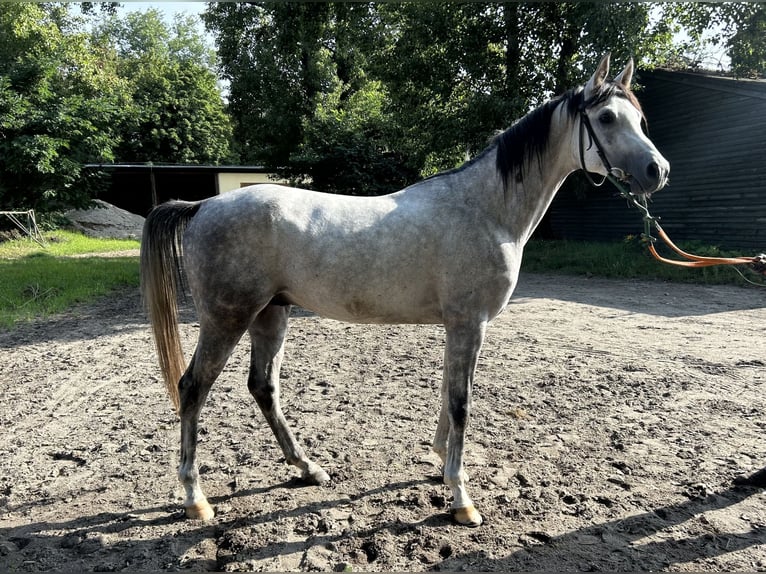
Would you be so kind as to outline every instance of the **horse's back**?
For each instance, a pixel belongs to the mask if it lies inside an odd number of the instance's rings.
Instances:
[[[260,308],[275,297],[282,302],[293,303],[327,317],[345,321],[379,323],[442,323],[447,314],[466,304],[480,308],[485,316],[494,316],[506,304],[518,271],[519,255],[504,248],[491,223],[481,218],[482,213],[447,195],[437,182],[427,182],[428,188],[408,188],[392,195],[373,197],[342,196],[268,184],[226,193],[204,202],[188,228],[184,242],[189,283],[196,301],[220,303],[218,309],[230,309],[242,304]]]
[[[188,229],[184,241],[189,282],[196,300],[215,292],[219,298],[228,293],[233,297],[262,301],[278,294],[280,300],[297,304],[326,316],[344,320],[366,322],[436,322],[440,321],[433,266],[440,250],[433,220],[417,202],[409,203],[399,194],[371,198],[332,195],[300,189],[266,184],[223,194],[204,202]]]

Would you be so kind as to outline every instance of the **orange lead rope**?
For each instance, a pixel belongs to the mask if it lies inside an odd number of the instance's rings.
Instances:
[[[649,243],[649,250],[655,259],[666,264],[690,268],[698,268],[719,265],[747,265],[754,271],[766,276],[766,254],[762,254],[752,257],[709,257],[693,255],[682,250],[673,243],[654,217],[649,214],[646,204],[646,200],[643,196],[640,201],[624,187],[618,179],[609,173],[606,177],[613,183],[620,193],[642,212],[645,224],[645,236]],[[685,259],[684,261],[666,258],[659,255],[654,245],[655,239],[650,233],[651,224],[655,227],[659,236],[672,250]]]
[[[688,261],[682,261],[665,258],[659,255],[653,242],[649,242],[649,250],[656,259],[661,262],[678,266],[689,267],[705,267],[719,265],[750,265],[755,266],[759,265],[764,266],[766,263],[766,255],[762,254],[755,257],[707,257],[690,254],[682,250],[673,243],[658,223],[654,220],[654,225],[660,238],[676,253]],[[764,269],[755,269],[762,273],[766,273],[766,265]]]

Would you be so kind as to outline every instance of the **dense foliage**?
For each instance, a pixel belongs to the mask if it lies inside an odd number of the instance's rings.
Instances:
[[[695,66],[705,41],[728,45],[735,72],[746,68],[750,75],[764,54],[763,7],[746,3],[446,2],[429,1],[400,3],[302,3],[296,2],[210,3],[203,18],[216,39],[221,72],[230,85],[230,109],[239,148],[246,163],[258,163],[326,191],[369,195],[392,190],[419,176],[454,166],[483,149],[493,134],[548,97],[583,80],[601,56],[609,50],[620,63],[632,56],[643,66]],[[703,34],[713,26],[717,33],[706,40]],[[682,29],[688,40],[677,40]]]
[[[192,17],[177,17],[172,29],[164,23],[158,10],[134,12],[122,18],[113,16],[99,26],[94,35],[94,43],[116,51],[117,69],[120,77],[128,79],[132,97],[131,108],[125,113],[120,140],[115,149],[115,157],[121,162],[141,162],[195,164],[219,164],[233,159],[230,152],[231,128],[218,87],[214,70],[215,56],[196,31]]]
[[[65,9],[29,3],[6,3],[0,6],[0,204],[4,209],[54,207],[67,204],[79,204],[88,194],[87,179],[82,177],[84,162],[112,161],[123,111],[130,101],[128,82],[117,75],[117,63],[112,54],[93,48],[86,33],[75,30]]]
[[[118,161],[208,163],[230,160],[231,125],[216,83],[212,54],[205,53],[204,43],[188,21],[178,20],[174,30],[169,29],[155,10],[121,19],[112,11],[89,10],[89,15],[80,15],[64,4],[4,3],[0,5],[0,209],[28,209],[49,210],[87,205],[102,182],[94,171],[83,168],[86,164]]]
[[[420,177],[454,166],[482,150],[492,135],[553,94],[582,81],[603,53],[610,51],[619,63],[633,56],[641,66],[700,67],[707,46],[723,47],[731,60],[731,72],[740,77],[762,77],[766,72],[766,8],[760,3],[426,2],[286,2],[208,3],[203,19],[217,46],[214,52],[196,28],[196,18],[182,17],[168,25],[157,10],[121,15],[115,3],[0,3],[0,208],[51,210],[88,204],[100,182],[84,165],[104,162],[241,163],[262,165],[296,181],[324,191],[354,194],[378,194],[397,189]]]

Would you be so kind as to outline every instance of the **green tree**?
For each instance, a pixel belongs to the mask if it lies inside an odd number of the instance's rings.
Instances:
[[[737,76],[748,78],[766,78],[766,6],[759,4],[754,6],[754,10],[743,18],[735,33],[727,42],[732,64],[732,69]]]
[[[376,148],[383,156],[395,149],[404,182],[413,171],[424,175],[455,166],[485,147],[491,135],[551,96],[583,81],[607,50],[621,63],[632,56],[641,67],[676,64],[686,59],[691,49],[704,43],[703,31],[713,26],[722,30],[715,40],[728,45],[736,66],[758,69],[758,54],[763,55],[763,8],[744,3],[442,2],[430,1],[398,3],[219,3],[209,5],[204,20],[217,38],[221,70],[231,85],[230,108],[245,160],[305,176],[326,189],[358,193],[348,185],[345,163],[354,174],[370,162],[357,162]],[[383,94],[379,113],[363,123],[357,112],[366,96],[353,99],[353,94]],[[685,29],[690,42],[677,43],[676,34]],[[382,188],[367,184],[368,189],[378,191]]]
[[[215,33],[223,78],[229,82],[229,108],[235,123],[235,132],[243,163],[263,163],[271,167],[282,167],[288,163],[290,154],[302,140],[302,120],[313,112],[315,95],[321,90],[328,62],[328,51],[322,47],[322,30],[326,22],[324,14],[328,8],[325,3],[308,3],[304,4],[282,3],[269,6],[247,3],[220,3],[209,6],[204,17],[209,28]]]
[[[157,162],[199,164],[217,164],[232,161],[231,145],[232,131],[213,69],[214,56],[194,27],[194,20],[188,17],[178,17],[172,28],[167,26],[156,9],[120,17],[112,16],[94,32],[99,44],[116,51],[120,76],[127,82],[133,99],[121,127],[121,141],[114,151],[117,160],[125,162]]]
[[[526,79],[515,75],[525,73],[517,51],[519,39],[506,37],[509,28],[518,25],[507,16],[519,10],[515,4],[453,3],[426,2],[380,5],[380,16],[390,31],[387,44],[371,58],[371,75],[380,79],[390,93],[388,107],[397,121],[398,146],[410,160],[410,166],[426,174],[453,166],[486,146],[488,137],[497,129],[511,122],[523,110],[524,100],[516,90]]]
[[[290,164],[282,173],[301,183],[322,191],[352,195],[378,195],[399,189],[418,178],[418,171],[407,167],[407,157],[386,144],[394,139],[389,132],[394,121],[386,114],[384,104],[386,95],[379,82],[367,82],[358,90],[344,96],[343,83],[338,82],[337,89],[319,98],[314,113],[304,121],[302,142],[290,156]]]
[[[89,162],[112,161],[119,135],[116,128],[128,101],[127,85],[116,73],[116,62],[110,53],[90,44],[87,34],[75,31],[79,22],[62,6],[25,3],[5,3],[0,6],[0,207],[12,208],[54,209],[69,205],[80,206],[90,201],[93,180],[83,175],[82,164]]]
[[[367,76],[368,60],[381,46],[383,29],[375,5],[352,3],[264,3],[219,3],[210,5],[204,17],[208,27],[216,36],[222,74],[230,84],[229,106],[235,125],[235,136],[244,162],[262,164],[299,182],[310,182],[315,189],[350,194],[375,194],[394,190],[412,181],[416,174],[403,154],[397,150],[392,117],[382,109],[387,96],[382,85]]]
[[[420,2],[380,5],[382,19],[394,30],[391,41],[375,60],[373,75],[381,79],[390,92],[403,129],[403,145],[406,152],[426,173],[453,166],[485,147],[490,136],[551,96],[581,82],[606,51],[612,52],[616,60],[626,61],[630,55],[645,63],[660,64],[671,53],[672,28],[665,19],[652,20],[652,5],[647,3],[547,2],[503,3]]]
[[[678,67],[695,69],[704,67],[704,61],[711,46],[719,50],[724,47],[731,61],[731,70],[737,77],[764,77],[766,73],[766,8],[763,3],[749,2],[704,2],[700,3],[668,3],[664,5],[664,15],[676,24],[676,29],[683,29],[690,38],[680,46],[678,61],[673,63]]]
[[[0,207],[51,210],[88,205],[103,182],[99,176],[83,168],[83,164],[122,161],[198,163],[218,163],[231,161],[231,126],[213,69],[214,55],[188,18],[179,18],[172,28],[165,25],[157,11],[117,18],[111,4],[101,3],[99,13],[91,6],[82,6],[85,16],[63,4],[2,3],[0,7]],[[88,17],[94,25],[94,33],[85,32]]]

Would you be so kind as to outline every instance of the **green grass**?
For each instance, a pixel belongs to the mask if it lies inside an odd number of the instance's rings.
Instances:
[[[730,266],[716,266],[703,268],[685,269],[656,261],[637,237],[628,237],[625,241],[605,243],[600,242],[531,240],[526,246],[522,266],[524,272],[550,272],[575,275],[625,279],[652,279],[690,283],[747,285],[746,281]],[[755,253],[725,251],[713,246],[708,246],[694,242],[679,244],[681,248],[695,255],[725,257],[730,256],[755,255]],[[744,275],[752,281],[764,283],[764,278],[739,266]],[[658,246],[660,254],[672,259],[679,259],[676,255]]]
[[[43,247],[27,239],[22,239],[0,243],[0,328],[8,328],[19,322],[46,316],[63,311],[77,303],[88,301],[124,286],[137,286],[139,282],[138,258],[134,256],[122,257],[105,257],[97,255],[115,251],[138,249],[138,241],[122,240],[102,240],[90,238],[73,232],[57,231],[44,234],[49,246]],[[84,257],[71,257],[79,254],[89,254]]]
[[[17,258],[39,254],[60,257],[91,253],[103,253],[122,250],[138,249],[140,244],[135,240],[101,239],[92,238],[76,232],[59,230],[44,233],[47,244],[44,248],[32,240],[26,238],[3,242],[0,242],[0,259]]]

